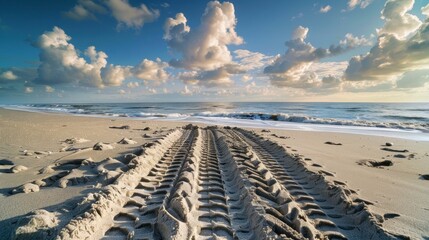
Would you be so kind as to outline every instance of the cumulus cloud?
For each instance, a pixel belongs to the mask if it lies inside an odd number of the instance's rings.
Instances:
[[[139,87],[139,83],[137,82],[129,82],[127,85],[128,88],[135,88]]]
[[[365,80],[375,80],[379,81],[397,79],[406,72],[425,69],[429,69],[429,34],[429,20],[427,17],[423,24],[415,16],[403,11],[408,11],[412,9],[414,2],[413,0],[388,0],[382,12],[383,18],[386,22],[382,29],[378,31],[379,35],[376,43],[369,52],[363,55],[353,57],[349,62],[348,67],[345,72],[345,79],[350,80],[358,81]],[[398,13],[395,19],[391,13]],[[393,22],[397,23],[392,25]]]
[[[231,82],[225,78],[237,71],[229,65],[233,65],[232,56],[227,46],[233,44],[237,45],[243,43],[243,39],[235,32],[236,21],[234,7],[232,3],[227,2],[221,3],[217,1],[213,1],[208,3],[199,26],[192,30],[187,24],[187,20],[183,13],[179,13],[173,18],[168,18],[165,23],[164,28],[164,38],[171,49],[182,56],[178,59],[174,59],[169,62],[171,66],[199,72],[193,75],[200,78],[195,81],[201,81],[201,85],[213,86],[220,85]]]
[[[288,48],[285,54],[276,56],[273,62],[264,69],[264,73],[269,75],[272,84],[279,87],[298,87],[303,88],[313,86],[313,83],[317,81],[317,75],[309,71],[312,65],[324,58],[335,56],[362,45],[367,45],[371,42],[363,37],[356,37],[348,33],[343,41],[342,39],[338,45],[332,45],[328,48],[315,48],[312,44],[305,41],[305,40],[310,29],[300,26],[292,32],[292,40],[287,41],[285,44]]]
[[[119,28],[123,26],[134,28],[140,28],[147,22],[151,22],[155,20],[159,17],[159,10],[155,9],[149,9],[144,3],[136,7],[131,5],[127,0],[79,0],[77,4],[70,10],[64,13],[65,16],[76,20],[92,19],[96,19],[96,14],[104,14],[108,12],[106,9],[107,8],[113,17],[117,20]]]
[[[46,87],[45,85],[45,92],[50,93],[54,92],[56,90],[52,87],[47,85]]]
[[[131,71],[132,67],[127,67],[116,65],[110,64],[101,70],[101,76],[103,80],[104,85],[109,86],[120,86],[125,79],[131,76],[132,76]]]
[[[329,5],[325,5],[327,6],[322,6],[319,11],[321,13],[327,13],[328,12],[333,8]]]
[[[13,73],[15,72],[8,70],[10,71],[6,71],[0,74],[0,78],[2,79],[9,80],[16,80],[18,77]]]
[[[213,70],[201,71],[189,71],[181,73],[178,75],[181,80],[187,84],[196,85],[196,84],[209,87],[223,87],[230,86],[234,83],[231,79],[232,75],[237,74],[242,74],[246,72],[243,67],[236,64],[229,64]]]
[[[228,2],[222,3],[216,2],[209,2],[202,17],[200,26],[193,30],[187,25],[187,20],[182,13],[177,14],[175,18],[168,18],[164,27],[165,32],[164,36],[170,48],[182,54],[182,59],[177,59],[170,62],[172,66],[195,70],[213,70],[231,62],[232,58],[231,54],[227,47],[230,44],[241,44],[244,40],[236,34],[235,29],[236,21],[233,4]]]
[[[79,84],[85,86],[101,88],[107,86],[118,86],[124,80],[125,74],[127,68],[125,67],[111,65],[107,66],[107,56],[104,52],[96,50],[94,46],[90,46],[84,51],[84,55],[90,60],[88,61],[79,55],[73,44],[68,42],[72,39],[60,28],[54,27],[52,31],[46,32],[40,36],[36,44],[41,51],[40,56],[40,64],[38,68],[38,76],[34,82],[39,84],[50,85],[65,83]]]
[[[392,35],[399,39],[402,39],[406,37],[410,34],[414,32],[420,27],[422,23],[418,17],[409,13],[408,12],[412,9],[414,4],[414,0],[390,0],[386,2],[386,3],[381,13],[382,14],[381,18],[386,21],[383,28],[378,30],[378,34],[381,35],[385,34]]]
[[[164,70],[168,67],[168,63],[164,62],[162,62],[158,57],[155,62],[147,59],[144,59],[141,63],[134,67],[132,71],[133,71],[134,76],[142,80],[149,81],[153,81],[162,82],[167,80],[170,76],[166,70]]]
[[[24,92],[27,93],[33,93],[34,89],[31,87],[25,87]]]
[[[140,28],[147,22],[153,21],[159,17],[159,10],[152,10],[148,8],[145,4],[142,4],[138,7],[131,6],[127,0],[106,0],[105,3],[109,8],[113,16],[118,22],[119,26],[124,25],[128,27]]]
[[[37,69],[33,68],[18,68],[14,67],[10,68],[1,68],[0,66],[0,85],[13,85],[17,86],[25,83],[25,81],[28,81],[36,78],[37,74]]]
[[[247,82],[248,82],[253,79],[251,75],[246,74],[242,76],[241,81],[246,83]]]

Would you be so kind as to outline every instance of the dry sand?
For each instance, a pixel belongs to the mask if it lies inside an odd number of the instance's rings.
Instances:
[[[127,238],[144,239],[273,239],[321,239],[325,238],[340,239],[423,239],[429,237],[429,184],[424,175],[429,173],[429,143],[400,139],[350,134],[259,129],[247,129],[207,126],[203,124],[189,126],[182,122],[132,120],[124,118],[99,118],[23,112],[0,109],[0,239],[123,239]],[[394,146],[384,146],[388,142]]]

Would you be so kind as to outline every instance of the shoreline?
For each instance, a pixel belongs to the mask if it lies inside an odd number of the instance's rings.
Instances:
[[[134,151],[144,144],[150,142],[171,130],[189,123],[177,121],[140,120],[128,118],[78,116],[58,113],[38,113],[0,109],[0,159],[10,160],[16,165],[24,165],[29,169],[15,174],[5,172],[10,166],[1,165],[0,180],[1,189],[0,202],[0,228],[4,227],[11,230],[10,222],[30,211],[41,208],[55,209],[62,206],[71,199],[80,199],[89,192],[96,191],[96,187],[83,184],[72,185],[66,188],[44,187],[38,192],[9,195],[6,190],[13,189],[22,184],[44,177],[49,177],[52,173],[38,174],[39,170],[53,163],[91,157],[96,163],[101,163],[109,157],[116,159],[119,155]],[[429,197],[427,193],[429,181],[421,180],[419,174],[429,174],[429,142],[388,137],[341,133],[276,129],[267,126],[262,128],[240,126],[284,147],[291,154],[304,159],[309,170],[322,173],[326,179],[343,183],[350,189],[357,192],[358,196],[368,202],[368,207],[371,212],[379,216],[385,216],[382,226],[390,232],[410,236],[414,239],[419,239],[429,235],[428,229],[429,223],[426,216],[429,211]],[[77,148],[88,148],[99,142],[111,143],[115,148],[111,150],[64,152],[58,151],[64,146],[63,141],[70,138],[83,138],[90,141],[71,145]],[[391,160],[394,166],[374,167],[366,165],[368,160],[378,161]],[[393,150],[407,150],[407,153],[397,153],[383,150],[385,142],[393,142]],[[128,145],[116,144],[124,137],[134,140],[136,144]],[[39,155],[35,151],[46,152],[51,151],[53,154]],[[117,129],[112,127],[121,127],[128,125],[128,129]],[[393,156],[398,154],[406,155],[406,158]],[[25,156],[24,150],[34,154]],[[197,123],[198,126],[204,127],[208,124]],[[150,131],[142,131],[146,127],[150,127]],[[144,133],[151,137],[145,139]]]
[[[265,128],[295,131],[307,131],[320,132],[339,133],[365,135],[387,137],[420,141],[429,141],[429,132],[416,129],[407,129],[383,127],[361,126],[346,125],[326,124],[290,122],[252,119],[244,119],[221,117],[184,117],[171,118],[149,117],[130,117],[114,116],[94,114],[84,114],[65,112],[54,112],[40,111],[33,109],[28,109],[10,108],[2,106],[0,109],[36,113],[42,113],[69,116],[116,119],[126,119],[138,121],[158,121],[177,122],[188,123],[213,124],[223,126],[245,127],[252,128]]]

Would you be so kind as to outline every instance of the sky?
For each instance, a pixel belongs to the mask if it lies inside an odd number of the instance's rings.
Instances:
[[[69,1],[47,0],[34,1],[14,0],[0,0],[0,104],[28,103],[143,102],[245,101],[374,102],[429,102],[429,0],[324,0],[304,1],[260,0],[205,1],[199,0],[151,1],[129,0],[85,0]]]

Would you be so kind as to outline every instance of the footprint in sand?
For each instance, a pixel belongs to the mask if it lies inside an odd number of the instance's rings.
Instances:
[[[0,165],[13,165],[15,164],[11,161],[6,159],[1,159],[0,161]]]
[[[100,151],[113,149],[115,148],[111,145],[106,143],[101,142],[96,143],[93,147],[93,150],[97,150]]]
[[[342,143],[335,143],[330,141],[326,141],[328,142],[325,142],[325,144],[330,145],[342,145]]]
[[[391,152],[404,153],[409,152],[407,149],[401,150],[394,149],[385,147],[380,149],[382,150]]]
[[[377,167],[381,168],[382,167],[393,166],[393,162],[389,160],[378,161],[372,160],[362,160],[357,162],[358,165],[362,165],[370,167]]]
[[[130,126],[128,125],[125,125],[121,126],[112,126],[108,128],[115,129],[130,129]]]
[[[421,176],[420,174],[420,179],[425,180],[429,180],[429,174],[422,174]]]
[[[400,216],[400,214],[392,213],[386,213],[383,215],[384,219],[390,219],[395,218]]]

